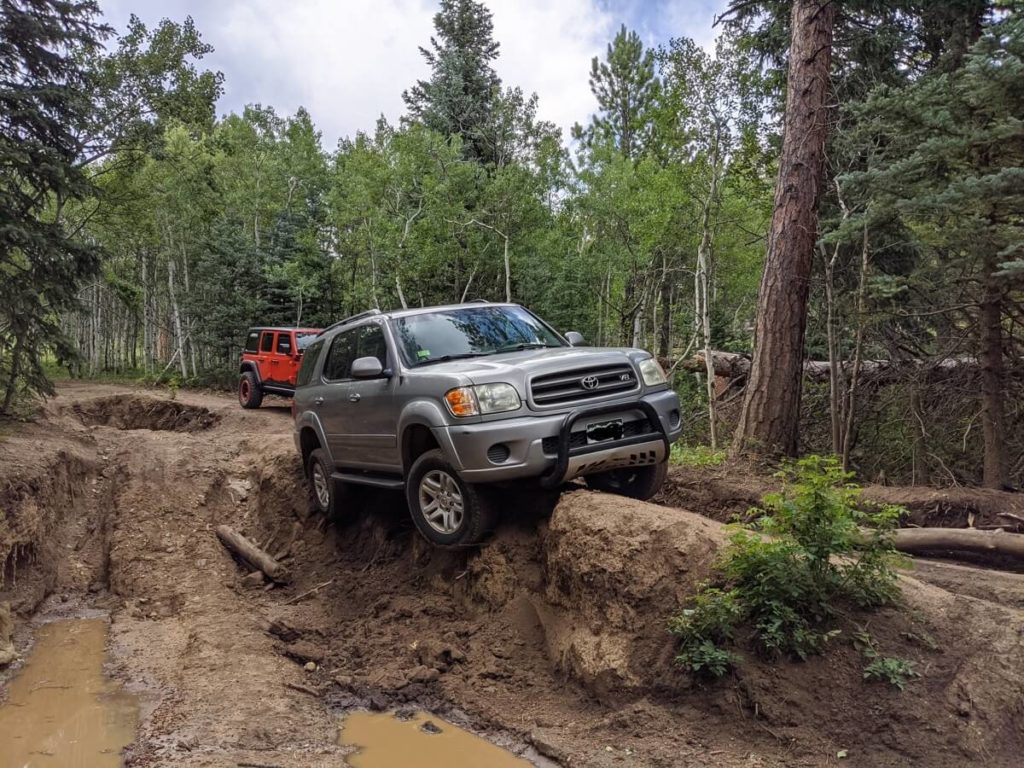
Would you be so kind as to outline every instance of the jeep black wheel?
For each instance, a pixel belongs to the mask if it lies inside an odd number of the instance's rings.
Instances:
[[[339,491],[337,483],[333,478],[331,464],[326,454],[321,448],[312,451],[307,461],[306,472],[311,503],[314,509],[328,518],[332,518],[338,511]]]
[[[659,492],[667,476],[667,461],[663,461],[658,464],[612,470],[591,475],[584,478],[587,485],[592,489],[612,493],[646,501]]]
[[[484,488],[463,482],[439,449],[426,451],[414,462],[406,480],[406,495],[412,518],[418,530],[431,543],[443,546],[466,546],[479,543],[492,529],[496,520],[496,511]]]
[[[243,408],[252,409],[260,407],[263,397],[263,391],[255,374],[251,371],[245,371],[239,379],[238,394],[239,402]]]

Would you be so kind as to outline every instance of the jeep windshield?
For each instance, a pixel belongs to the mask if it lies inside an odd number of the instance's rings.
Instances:
[[[394,319],[392,324],[403,357],[407,365],[415,366],[527,349],[567,346],[564,341],[543,322],[523,308],[515,306],[489,306],[450,309],[411,315]]]

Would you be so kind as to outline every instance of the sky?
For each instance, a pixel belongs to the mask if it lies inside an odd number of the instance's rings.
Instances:
[[[218,105],[219,113],[238,112],[248,103],[274,107],[279,114],[287,115],[304,105],[323,134],[324,148],[332,149],[340,138],[354,135],[357,130],[371,131],[381,113],[393,124],[406,111],[400,94],[429,73],[418,48],[429,44],[437,0],[99,0],[107,21],[120,33],[133,13],[151,27],[164,18],[180,21],[191,15],[204,40],[216,50],[204,59],[202,66],[225,73],[224,93]],[[591,58],[602,55],[621,24],[637,31],[648,46],[663,44],[673,37],[686,36],[711,49],[716,31],[711,25],[728,0],[485,0],[493,14],[494,35],[501,45],[495,68],[505,84],[539,94],[539,116],[561,127],[565,140],[574,122],[585,122],[596,106],[588,85]]]

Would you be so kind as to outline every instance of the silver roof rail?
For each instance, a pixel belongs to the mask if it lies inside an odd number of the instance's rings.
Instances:
[[[336,322],[321,330],[318,336],[323,334],[337,327],[344,325],[369,317],[380,315],[381,311],[379,309],[373,308],[350,316]]]

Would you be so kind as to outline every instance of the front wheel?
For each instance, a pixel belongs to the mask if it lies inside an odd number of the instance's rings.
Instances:
[[[656,495],[660,490],[666,478],[668,462],[663,461],[658,464],[618,469],[585,476],[585,482],[591,489],[625,496],[645,501]]]
[[[262,402],[263,396],[262,388],[255,374],[251,371],[245,371],[239,379],[238,392],[239,401],[242,407],[248,409],[259,408]]]
[[[418,530],[431,543],[442,546],[466,546],[479,543],[493,527],[496,517],[494,506],[480,487],[463,482],[438,448],[424,453],[414,462],[406,480],[406,495],[412,518]]]

